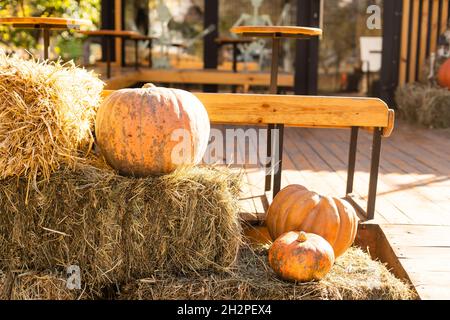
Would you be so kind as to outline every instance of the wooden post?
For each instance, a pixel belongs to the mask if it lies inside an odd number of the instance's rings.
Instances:
[[[384,0],[383,21],[384,21],[383,30],[383,43],[382,64],[380,80],[381,84],[381,97],[388,105],[395,105],[394,94],[398,84],[398,77],[400,53],[400,35],[402,27],[402,18],[403,0]]]
[[[309,40],[297,40],[295,63],[295,94],[302,95],[316,95],[318,88],[318,68],[319,46],[319,38],[314,38]],[[297,0],[297,26],[320,27],[321,7],[321,0]]]
[[[408,82],[412,82],[416,81],[417,77],[417,60],[418,42],[419,34],[418,36],[419,28],[419,18],[420,4],[420,0],[412,0],[412,20],[411,35],[410,52],[409,67],[409,71]]]
[[[411,0],[404,0],[403,3],[402,24],[401,37],[400,55],[399,70],[399,84],[400,86],[404,85],[407,81],[408,64],[409,42],[410,33],[409,32],[410,20]]]
[[[204,16],[204,27],[205,29],[212,25],[216,26],[215,30],[207,35],[204,39],[204,46],[203,50],[204,56],[204,69],[217,69],[218,65],[218,43],[214,40],[218,37],[219,21],[219,0],[204,0],[204,5],[205,9]],[[203,88],[205,92],[218,92],[218,85],[204,85]]]
[[[439,34],[442,34],[446,30],[448,25],[449,11],[449,0],[442,0],[442,4],[440,22],[440,27]]]
[[[114,10],[115,0],[101,0],[101,29],[115,30],[115,19]],[[109,41],[104,37],[102,41],[102,61],[106,62],[107,46]],[[111,49],[111,60],[115,60],[115,55],[114,42]]]
[[[122,23],[123,19],[122,17],[123,13],[122,8],[122,0],[115,0],[114,5],[115,26],[115,30],[119,31],[123,29]],[[118,67],[123,65],[123,53],[122,55],[123,49],[123,42],[125,42],[121,39],[123,38],[117,37],[114,42],[115,42],[115,63]]]
[[[430,53],[435,53],[437,49],[438,38],[439,28],[438,24],[439,16],[439,0],[432,0],[431,6],[432,6],[431,22],[430,25]]]
[[[429,30],[428,28],[429,24],[430,2],[429,0],[422,0],[421,24],[420,39],[419,57],[418,64],[419,76],[421,76],[423,66],[425,62],[427,55],[428,43],[429,39],[428,38]]]

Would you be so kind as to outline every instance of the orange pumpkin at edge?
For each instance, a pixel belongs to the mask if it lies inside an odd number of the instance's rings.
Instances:
[[[279,237],[273,244],[269,250],[268,260],[270,265],[274,272],[280,276],[283,280],[302,282],[318,281],[324,278],[331,269],[335,260],[333,249],[327,241],[318,235],[307,233],[303,232],[289,232]]]
[[[292,185],[283,189],[275,198],[270,206],[267,214],[266,223],[272,239],[276,239],[284,233],[292,231],[303,231],[316,234],[328,241],[333,248],[336,258],[342,255],[353,243],[356,237],[358,225],[358,218],[354,209],[347,201],[336,198],[326,197],[321,196],[300,185]]]
[[[450,89],[450,59],[447,59],[440,67],[438,73],[438,82],[441,87]]]
[[[156,87],[149,84],[140,89],[127,89],[117,90],[103,101],[97,113],[95,133],[99,148],[108,163],[114,168],[123,174],[141,177],[153,174],[163,174],[172,172],[177,168],[184,165],[194,165],[200,162],[206,150],[209,138],[210,124],[207,112],[202,103],[192,93],[182,90]]]

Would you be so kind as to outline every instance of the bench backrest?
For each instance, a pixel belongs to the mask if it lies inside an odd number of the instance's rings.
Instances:
[[[194,93],[204,105],[209,115],[211,122],[216,123],[251,125],[282,124],[287,126],[302,127],[347,128],[351,127],[372,128],[383,128],[383,136],[388,137],[393,130],[395,114],[382,100],[374,98],[334,97],[279,95],[237,94],[205,93]],[[104,90],[105,97],[114,91]]]

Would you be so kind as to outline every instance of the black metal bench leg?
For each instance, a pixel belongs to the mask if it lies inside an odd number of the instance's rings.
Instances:
[[[265,188],[266,193],[272,189],[272,164],[273,160],[272,153],[272,147],[273,141],[272,132],[274,128],[274,125],[270,125],[268,126],[267,139],[267,147],[266,151],[267,157],[266,162],[267,160],[266,167]]]
[[[284,134],[284,124],[279,124],[275,126],[276,137],[275,138],[276,143],[275,147],[276,157],[275,155],[274,174],[274,180],[273,195],[274,199],[281,189],[282,171],[283,152]]]
[[[348,169],[347,174],[347,182],[346,195],[351,195],[349,194],[353,193],[354,178],[356,161],[357,147],[359,128],[360,127],[352,127],[351,130],[351,135],[349,151]]]
[[[371,162],[370,178],[369,185],[368,204],[367,211],[368,219],[370,220],[374,219],[375,215],[375,206],[376,202],[377,188],[379,168],[381,150],[382,128],[375,128],[373,135],[373,140]]]

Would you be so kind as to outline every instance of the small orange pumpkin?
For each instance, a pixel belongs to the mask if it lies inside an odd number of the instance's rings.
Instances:
[[[336,198],[326,197],[321,196],[299,185],[291,185],[280,191],[273,201],[268,211],[266,223],[273,240],[277,238],[284,233],[292,231],[303,231],[319,235],[329,242],[333,248],[336,258],[342,255],[353,243],[356,237],[358,222],[358,218],[354,209],[347,201]]]
[[[282,279],[290,281],[306,282],[322,280],[333,266],[335,259],[333,249],[327,241],[318,235],[312,234],[308,234],[304,232],[289,232],[278,238],[273,244],[269,250],[268,260],[271,267]]]
[[[116,91],[104,100],[98,111],[96,121],[96,137],[98,145],[107,162],[121,173],[137,176],[146,176],[152,174],[159,174],[170,173],[180,166],[185,165],[194,165],[200,162],[206,150],[209,138],[210,124],[207,112],[202,103],[192,94],[183,90],[156,87],[149,83],[141,89],[125,89]]]
[[[440,67],[438,73],[438,82],[440,86],[446,88],[450,89],[450,59],[447,59]]]

